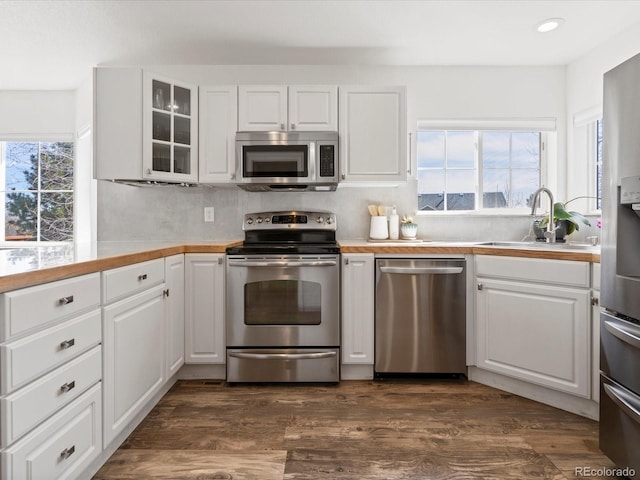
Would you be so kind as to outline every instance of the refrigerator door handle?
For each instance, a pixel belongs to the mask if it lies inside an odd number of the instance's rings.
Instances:
[[[604,323],[606,330],[620,340],[640,350],[640,329],[633,328],[626,325],[622,325],[618,324],[613,321],[609,320],[605,320]]]
[[[627,415],[636,422],[640,424],[640,405],[636,404],[637,400],[636,400],[623,390],[615,386],[604,383],[603,386],[605,392],[614,403]]]

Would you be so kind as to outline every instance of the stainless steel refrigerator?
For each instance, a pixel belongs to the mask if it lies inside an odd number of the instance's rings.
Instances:
[[[603,226],[601,259],[602,281],[601,302],[603,309],[600,321],[601,344],[600,448],[619,468],[628,469],[625,475],[640,479],[640,55],[636,55],[604,75],[603,148],[603,184],[602,219]]]

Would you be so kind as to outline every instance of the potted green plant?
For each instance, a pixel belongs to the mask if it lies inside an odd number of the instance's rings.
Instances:
[[[556,241],[563,241],[565,236],[571,234],[579,229],[581,224],[591,226],[589,220],[583,215],[576,211],[566,211],[566,205],[570,202],[576,199],[575,198],[564,203],[558,202],[554,204],[553,216],[553,220],[556,227]],[[546,230],[549,218],[545,216],[543,219],[534,221],[534,230],[537,239],[545,239],[544,233]]]

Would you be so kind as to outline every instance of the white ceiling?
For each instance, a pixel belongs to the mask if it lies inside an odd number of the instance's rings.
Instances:
[[[63,0],[28,1],[0,0],[0,89],[73,89],[90,76],[91,67],[98,64],[309,64],[448,65],[565,65],[582,56],[602,42],[635,25],[640,29],[640,0],[406,0],[185,0],[159,1],[141,0],[77,1]],[[549,17],[561,17],[567,20],[559,30],[543,35],[535,31],[535,24]]]

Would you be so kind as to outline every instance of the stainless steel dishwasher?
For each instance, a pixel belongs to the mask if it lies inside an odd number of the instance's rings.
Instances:
[[[388,259],[376,259],[375,322],[375,372],[377,377],[393,374],[421,374],[466,373],[466,265],[464,259]]]

